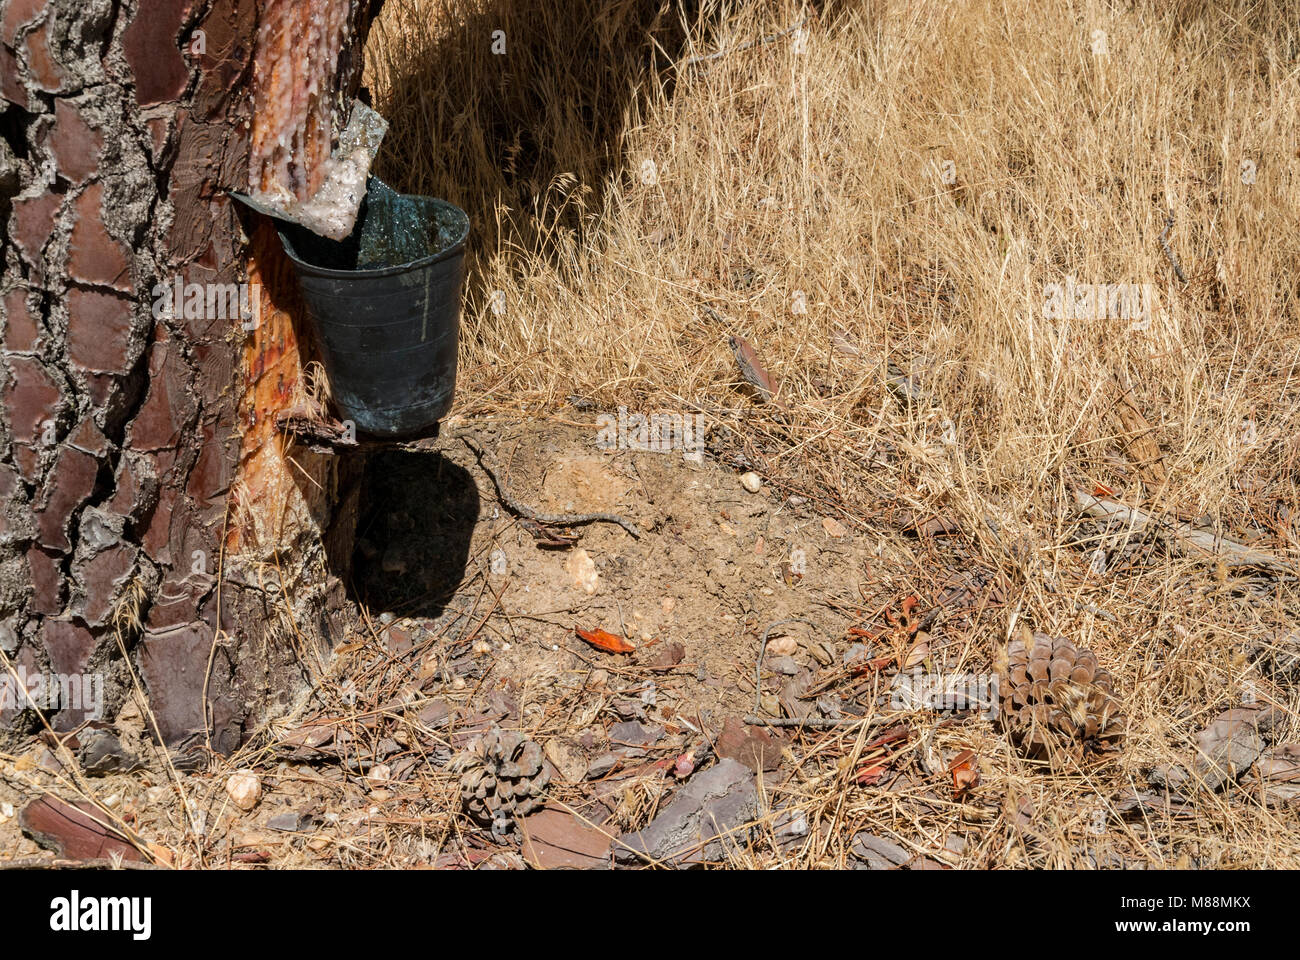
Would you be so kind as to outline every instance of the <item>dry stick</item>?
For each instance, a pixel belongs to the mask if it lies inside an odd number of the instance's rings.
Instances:
[[[595,522],[617,523],[636,539],[642,539],[643,533],[636,525],[619,515],[608,513],[564,514],[545,514],[523,504],[511,496],[488,461],[492,457],[477,442],[463,435],[460,439],[474,452],[482,468],[492,481],[500,501],[505,507],[515,514],[539,523],[570,526]]]
[[[1094,518],[1117,521],[1136,529],[1152,526],[1156,534],[1166,541],[1178,554],[1193,558],[1203,558],[1205,554],[1219,557],[1230,567],[1252,567],[1276,573],[1295,576],[1298,570],[1272,554],[1256,550],[1236,541],[1220,537],[1183,523],[1164,520],[1149,512],[1108,499],[1095,497],[1076,488],[1075,501],[1083,512]]]

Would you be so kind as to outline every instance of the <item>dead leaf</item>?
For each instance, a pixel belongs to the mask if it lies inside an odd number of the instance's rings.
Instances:
[[[582,639],[591,645],[605,652],[626,654],[634,652],[635,648],[625,640],[619,637],[601,629],[586,631],[575,626],[575,632]]]
[[[903,663],[903,669],[908,670],[926,660],[931,655],[928,643],[929,635],[924,632],[919,632]]]
[[[872,786],[878,784],[884,777],[888,771],[888,765],[877,764],[861,769],[856,776],[856,783],[863,786]]]
[[[754,348],[740,336],[729,336],[729,343],[733,352],[737,365],[744,380],[757,390],[764,398],[780,405],[776,398],[777,386],[762,364]]]
[[[953,778],[954,800],[962,800],[969,791],[979,784],[979,772],[974,751],[968,749],[961,751],[951,764],[949,769]]]

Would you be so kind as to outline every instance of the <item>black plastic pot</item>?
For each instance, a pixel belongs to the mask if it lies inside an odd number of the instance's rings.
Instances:
[[[334,401],[345,418],[353,420],[358,431],[382,437],[402,437],[428,431],[451,407],[455,385],[461,291],[464,273],[464,245],[469,229],[468,215],[455,205],[432,197],[399,194],[371,176],[353,233],[342,242],[327,240],[303,228],[282,221],[279,233],[285,251],[295,266],[305,300],[317,332]]]

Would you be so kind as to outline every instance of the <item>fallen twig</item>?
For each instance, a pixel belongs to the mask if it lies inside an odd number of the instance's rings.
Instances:
[[[1297,569],[1272,554],[1250,548],[1246,545],[1176,521],[1169,521],[1149,512],[1108,499],[1095,497],[1081,490],[1075,490],[1075,500],[1082,511],[1093,518],[1115,521],[1136,530],[1150,526],[1178,554],[1194,558],[1203,558],[1207,555],[1218,558],[1231,567],[1249,567],[1295,576]]]
[[[570,526],[596,522],[614,523],[622,527],[636,539],[642,539],[643,532],[632,522],[616,514],[606,513],[566,514],[544,514],[516,500],[507,490],[494,469],[487,461],[492,457],[476,441],[463,435],[460,439],[474,452],[482,468],[492,481],[500,501],[506,508],[517,515],[539,523]]]

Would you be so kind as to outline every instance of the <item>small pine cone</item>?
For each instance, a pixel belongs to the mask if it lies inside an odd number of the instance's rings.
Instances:
[[[1123,732],[1111,676],[1100,667],[1092,651],[1078,649],[1067,639],[1025,631],[1026,636],[1018,637],[1008,645],[1006,674],[1000,678],[1001,722],[1011,738],[1028,756],[1054,758],[1061,748],[1075,755],[1116,749]]]
[[[540,745],[523,737],[520,733],[493,727],[470,753],[456,759],[454,768],[462,771],[460,786],[462,804],[471,817],[499,835],[512,831],[516,817],[527,815],[541,805],[542,797],[551,777],[551,770],[545,762]]]

